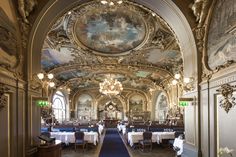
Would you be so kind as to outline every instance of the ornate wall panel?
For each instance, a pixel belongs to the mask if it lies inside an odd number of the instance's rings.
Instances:
[[[217,153],[219,153],[222,149],[226,147],[230,150],[231,150],[232,148],[233,152],[228,154],[229,157],[232,153],[232,156],[236,156],[236,150],[235,152],[236,146],[236,142],[235,144],[236,138],[236,137],[231,135],[234,132],[236,132],[236,128],[235,125],[236,119],[235,114],[236,116],[236,108],[234,107],[227,113],[224,108],[221,107],[221,101],[225,99],[224,98],[221,94],[217,94],[216,97],[215,107],[216,109],[216,117],[217,135]],[[234,92],[232,96],[235,98],[236,98],[236,92]],[[227,156],[227,152],[221,153],[225,154],[221,156]]]
[[[12,139],[11,132],[11,110],[10,99],[10,95],[8,94],[6,95],[5,93],[6,101],[6,105],[5,107],[0,109],[0,123],[1,129],[0,140],[1,144],[0,151],[1,156],[7,157],[11,157],[11,147],[10,149],[11,143],[11,137]]]

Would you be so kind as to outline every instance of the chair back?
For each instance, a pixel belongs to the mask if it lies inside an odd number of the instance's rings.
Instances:
[[[84,140],[84,132],[78,131],[76,132],[75,133],[75,139],[78,140]]]
[[[145,131],[147,132],[143,132],[143,140],[151,140],[152,138],[152,132]]]
[[[49,138],[50,138],[50,132],[42,132],[41,135],[43,135]]]

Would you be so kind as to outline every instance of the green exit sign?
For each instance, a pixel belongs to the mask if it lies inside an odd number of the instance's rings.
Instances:
[[[42,107],[48,106],[49,104],[49,102],[44,100],[40,100],[36,101],[37,106]]]
[[[189,105],[189,102],[185,101],[179,101],[179,106],[180,106],[184,107]]]

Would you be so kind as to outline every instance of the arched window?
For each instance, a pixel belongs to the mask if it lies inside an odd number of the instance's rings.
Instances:
[[[166,93],[161,92],[157,97],[156,105],[155,110],[155,120],[162,122],[165,121],[168,108],[168,104],[167,97],[165,94]]]
[[[64,121],[66,118],[66,109],[65,96],[59,91],[57,91],[53,97],[53,102],[52,106],[53,112],[55,116],[56,119],[60,122]]]

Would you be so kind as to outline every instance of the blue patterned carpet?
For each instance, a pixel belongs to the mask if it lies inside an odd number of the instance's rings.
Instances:
[[[118,132],[116,129],[107,129],[106,133],[101,150],[99,156],[100,157],[130,157],[128,152]]]

